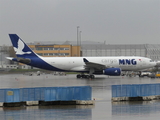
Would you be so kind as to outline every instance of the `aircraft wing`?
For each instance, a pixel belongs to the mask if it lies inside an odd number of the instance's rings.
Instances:
[[[102,70],[108,68],[110,68],[110,66],[106,66],[98,63],[90,62],[85,58],[83,58],[83,60],[85,64],[85,66],[83,66],[87,69],[91,69],[92,68],[96,70]]]

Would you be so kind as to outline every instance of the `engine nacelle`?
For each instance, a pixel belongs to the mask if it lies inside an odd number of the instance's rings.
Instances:
[[[104,70],[103,69],[103,74],[113,76],[120,76],[121,74],[121,69],[119,68],[108,68]]]

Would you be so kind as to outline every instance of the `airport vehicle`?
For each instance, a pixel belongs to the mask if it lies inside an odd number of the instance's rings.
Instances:
[[[139,76],[140,77],[146,77],[144,76],[149,77],[153,74],[152,73],[147,71],[146,71],[144,71],[140,73]]]
[[[94,78],[94,74],[100,74],[112,76],[119,76],[121,75],[121,71],[137,71],[153,67],[157,64],[149,58],[136,56],[125,56],[105,57],[44,57],[40,56],[31,50],[19,36],[15,34],[9,34],[9,36],[13,45],[14,50],[17,57],[16,58],[8,57],[7,58],[7,59],[18,62],[22,63],[35,67],[48,70],[64,72],[77,72],[81,73],[77,75],[77,78]]]

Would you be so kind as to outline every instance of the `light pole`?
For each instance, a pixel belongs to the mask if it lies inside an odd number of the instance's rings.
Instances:
[[[79,26],[77,26],[77,57],[78,55],[78,47],[79,41],[78,43],[79,39]]]
[[[79,32],[80,35],[79,35],[80,47],[81,45],[81,35],[82,31]]]

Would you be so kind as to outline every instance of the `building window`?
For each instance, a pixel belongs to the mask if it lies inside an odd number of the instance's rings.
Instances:
[[[49,54],[48,53],[44,53],[44,56],[49,56]]]
[[[49,53],[49,56],[53,56],[53,53]]]
[[[69,50],[69,48],[64,48],[64,50]]]
[[[59,53],[59,56],[64,56],[64,53]]]
[[[70,54],[69,53],[65,53],[66,56]]]
[[[54,48],[53,47],[49,47],[48,50],[53,50]]]
[[[44,50],[48,50],[48,48],[46,47],[44,47]]]
[[[54,50],[59,50],[59,48],[54,48]]]
[[[64,50],[64,48],[60,48],[60,50]]]
[[[69,50],[69,48],[58,48],[61,50]]]
[[[58,53],[54,53],[55,57],[56,56],[60,55]]]
[[[37,53],[38,55],[43,56],[43,53]]]
[[[36,50],[43,50],[43,48],[41,47],[37,47]]]

